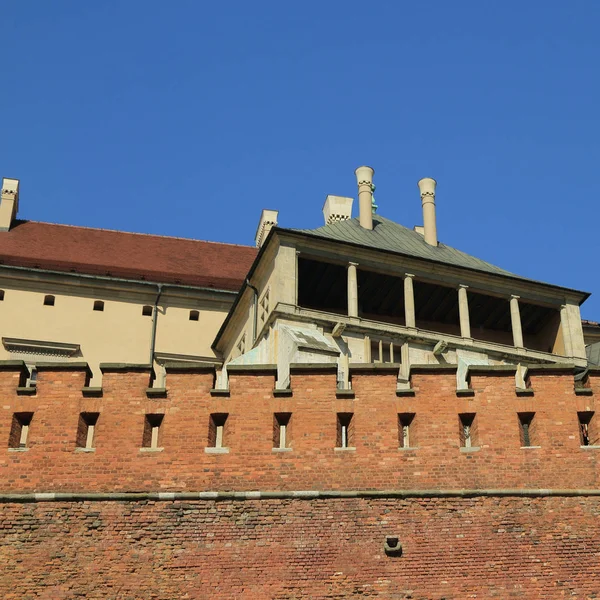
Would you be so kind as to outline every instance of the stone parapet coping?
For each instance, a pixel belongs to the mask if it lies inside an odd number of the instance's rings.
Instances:
[[[417,373],[424,373],[447,372],[456,372],[458,368],[458,364],[411,364],[409,368],[410,368],[410,375]]]
[[[140,364],[118,363],[100,363],[99,368],[102,373],[106,372],[125,371],[150,371],[152,367],[150,364]]]
[[[44,370],[50,371],[69,370],[83,370],[91,372],[88,363],[82,361],[80,362],[39,362],[35,363],[35,367],[37,371]]]
[[[126,502],[151,501],[183,501],[202,500],[206,501],[235,500],[306,499],[385,498],[464,498],[487,497],[600,497],[600,489],[545,489],[531,488],[503,489],[487,488],[483,489],[439,489],[377,490],[323,490],[277,491],[240,491],[168,492],[79,492],[69,493],[61,492],[39,493],[0,493],[0,503],[74,502],[89,501],[107,502],[111,501]]]
[[[573,374],[575,369],[575,363],[565,363],[563,364],[547,364],[531,365],[527,365],[528,370],[528,374],[549,373],[558,373],[563,372],[569,374]]]
[[[467,370],[469,374],[479,374],[484,375],[489,374],[510,375],[514,374],[517,370],[517,365],[468,365]]]
[[[227,373],[261,372],[276,373],[277,371],[277,364],[236,364],[232,365],[230,364],[226,365]]]
[[[385,371],[398,372],[401,366],[401,363],[349,363],[349,369],[351,373],[370,372],[378,372]]]
[[[328,371],[337,373],[338,367],[337,363],[291,363],[289,367],[291,372],[314,371]]]
[[[186,362],[170,361],[166,361],[163,365],[166,372],[169,373],[215,373],[216,364],[200,363]]]
[[[22,360],[0,360],[0,370],[14,370],[21,369],[25,368],[25,362]]]

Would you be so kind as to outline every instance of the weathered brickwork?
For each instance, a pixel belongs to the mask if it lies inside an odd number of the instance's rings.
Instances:
[[[373,598],[427,600],[481,598],[574,598],[600,598],[600,499],[562,498],[519,499],[479,498],[473,499],[383,500],[375,499],[194,502],[103,502],[12,504],[0,506],[0,597],[7,600],[87,598],[100,600],[127,599],[312,599]],[[403,556],[385,556],[385,537],[396,534],[403,545]]]
[[[595,400],[600,392],[600,379],[592,377],[593,396],[575,395],[572,374],[531,375],[533,397],[517,397],[511,373],[472,375],[473,397],[457,397],[455,375],[445,372],[414,374],[415,397],[395,397],[395,374],[354,374],[355,399],[336,399],[334,372],[293,373],[292,377],[293,396],[280,398],[273,396],[274,374],[231,374],[231,397],[212,397],[213,376],[209,373],[168,373],[168,398],[147,398],[148,372],[106,372],[104,377],[102,398],[83,397],[84,371],[42,370],[35,396],[17,395],[18,372],[0,371],[0,443],[5,444],[0,456],[1,492],[271,490],[437,489],[460,488],[540,488],[597,489],[600,475],[598,447],[581,448],[577,411],[595,410]],[[8,450],[13,413],[33,412],[26,451]],[[99,413],[94,436],[94,453],[75,450],[81,412]],[[145,414],[164,414],[159,440],[161,451],[141,451]],[[228,414],[222,443],[230,452],[207,454],[210,414]],[[291,413],[287,439],[292,451],[273,452],[273,413]],[[460,413],[476,413],[476,449],[460,450],[459,417]],[[351,450],[335,450],[337,413],[353,413]],[[398,417],[400,413],[415,413],[412,438],[418,448],[399,451]],[[535,412],[533,448],[522,448],[518,412]]]
[[[457,397],[455,374],[447,371],[414,373],[415,397],[397,397],[395,373],[354,373],[355,399],[336,398],[335,373],[317,370],[292,373],[292,397],[275,397],[273,373],[231,373],[229,398],[211,395],[212,373],[168,373],[166,398],[147,398],[148,372],[139,370],[105,372],[102,397],[83,397],[84,370],[40,370],[36,395],[18,395],[19,370],[0,369],[0,444],[0,494],[43,492],[157,492],[339,490],[487,490],[482,497],[353,498],[138,501],[3,502],[0,506],[0,597],[8,599],[184,599],[224,598],[275,599],[377,597],[389,599],[542,598],[600,598],[600,497],[590,493],[598,490],[598,448],[581,446],[577,411],[594,411],[600,385],[597,374],[590,379],[592,395],[575,395],[572,373],[531,375],[534,396],[517,397],[511,373],[472,374],[473,397]],[[27,449],[8,449],[14,413],[33,413],[27,437]],[[553,497],[499,497],[491,489],[566,489]],[[460,449],[459,414],[475,414],[472,449]],[[352,413],[350,449],[338,450],[337,414]],[[216,420],[210,428],[210,415],[228,415],[221,435],[228,452],[206,453],[207,443],[216,439]],[[143,435],[146,414],[163,415],[157,451],[140,447],[151,445],[151,431]],[[286,433],[289,450],[273,452],[277,437],[275,414],[291,414]],[[100,413],[94,429],[94,452],[79,448],[87,439],[80,413]],[[400,449],[399,414],[412,415],[409,449]],[[518,413],[535,414],[530,431],[532,447],[524,448]],[[403,556],[387,556],[384,551],[385,536],[397,536],[403,545]],[[20,445],[13,431],[12,446]]]

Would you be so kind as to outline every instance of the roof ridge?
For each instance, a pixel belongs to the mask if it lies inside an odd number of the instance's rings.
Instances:
[[[238,247],[252,249],[256,249],[254,246],[242,244],[238,244],[227,242],[221,242],[176,236],[172,236],[157,234],[138,232],[133,232],[121,230],[92,227],[86,226],[46,222],[23,219],[16,220],[19,224],[32,223],[44,225],[49,225],[57,227],[65,227],[69,228],[105,232],[141,236],[165,239],[178,240],[196,242],[200,242],[208,244],[233,246]]]

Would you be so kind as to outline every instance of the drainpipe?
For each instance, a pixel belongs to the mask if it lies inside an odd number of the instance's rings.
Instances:
[[[257,321],[258,299],[258,293],[259,295],[258,289],[251,284],[249,279],[246,279],[246,285],[252,289],[254,293],[253,308],[253,328],[252,343],[256,342],[257,332]]]
[[[154,370],[154,358],[156,342],[156,338],[158,315],[158,305],[163,289],[163,284],[157,284],[157,295],[154,303],[153,312],[152,332],[151,337],[150,364],[152,371],[155,377]]]

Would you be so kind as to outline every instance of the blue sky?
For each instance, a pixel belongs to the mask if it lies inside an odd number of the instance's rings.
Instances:
[[[78,0],[4,0],[2,7],[0,175],[22,179],[20,218],[251,244],[262,207],[278,209],[283,227],[315,227],[322,224],[321,206],[327,194],[357,196],[353,170],[364,163],[374,167],[379,213],[410,227],[423,221],[416,182],[425,175],[436,178],[439,240],[524,276],[593,292],[581,311],[585,318],[600,320],[600,277],[597,270],[598,246],[600,127],[599,117],[600,3],[591,1],[437,1],[357,2],[353,0],[320,2],[149,0],[85,2]]]

